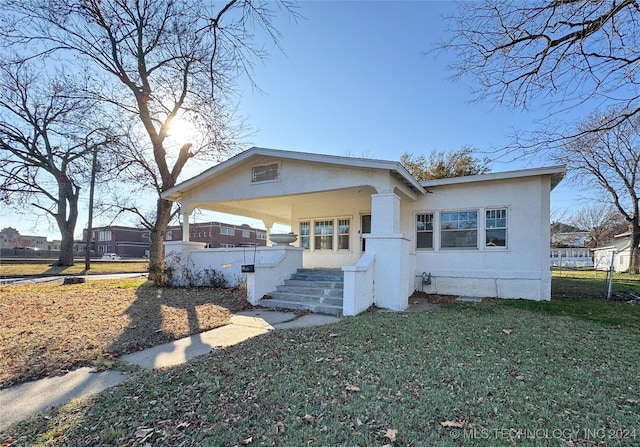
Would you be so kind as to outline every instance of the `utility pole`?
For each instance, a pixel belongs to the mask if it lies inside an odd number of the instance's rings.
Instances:
[[[98,145],[96,144],[93,149],[92,168],[90,185],[89,208],[87,231],[86,242],[85,265],[85,269],[86,271],[90,270],[90,262],[91,248],[93,237],[92,225],[93,211],[95,180],[97,168],[97,163]]]

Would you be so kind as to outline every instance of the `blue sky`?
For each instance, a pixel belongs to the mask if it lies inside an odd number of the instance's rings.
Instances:
[[[509,144],[512,130],[534,130],[537,121],[549,113],[543,103],[526,112],[504,109],[491,102],[473,102],[473,79],[451,80],[452,72],[447,69],[453,55],[429,51],[446,36],[443,16],[454,12],[452,1],[302,1],[297,5],[304,18],[295,23],[283,13],[275,18],[277,27],[282,33],[282,51],[271,48],[269,58],[256,66],[254,78],[263,92],[254,91],[246,82],[241,83],[238,113],[254,131],[249,140],[249,145],[308,152],[398,160],[403,152],[428,155],[432,151],[448,151],[470,146],[481,152],[488,152]],[[22,216],[18,218],[8,209],[0,212],[0,227],[13,226],[23,234],[37,234],[59,239],[55,231],[41,219],[38,224]],[[552,209],[580,208],[579,196],[566,181],[552,192]],[[492,163],[493,172],[546,165],[543,160]],[[208,166],[196,163],[187,170],[187,178]],[[76,235],[86,224],[86,210],[78,220]],[[95,226],[109,223],[96,219]],[[120,223],[132,224],[126,219]]]

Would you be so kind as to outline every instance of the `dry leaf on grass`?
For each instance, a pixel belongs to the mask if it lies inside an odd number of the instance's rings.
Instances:
[[[360,390],[360,388],[358,386],[354,385],[347,385],[345,389],[348,391],[357,392],[361,391]]]
[[[397,429],[387,429],[385,434],[384,436],[390,440],[392,442],[394,442],[396,439],[398,431]]]
[[[521,375],[517,375],[516,378],[519,381],[523,381],[525,380],[525,376]]]
[[[143,443],[153,436],[155,429],[142,426],[137,428],[134,435],[136,439],[139,443]]]
[[[445,421],[440,422],[440,423],[441,426],[447,428],[462,428],[463,426],[464,425],[460,422],[456,421],[452,421],[447,420]]]

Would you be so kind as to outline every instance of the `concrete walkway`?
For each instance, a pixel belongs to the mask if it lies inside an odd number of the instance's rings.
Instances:
[[[222,327],[124,356],[119,359],[146,369],[171,367],[185,363],[198,356],[206,354],[217,348],[230,346],[275,329],[304,328],[329,324],[339,321],[338,317],[316,314],[310,314],[299,316],[291,312],[278,312],[260,309],[241,312],[232,316],[230,324]],[[63,376],[47,378],[0,390],[0,430],[4,430],[11,425],[74,399],[98,393],[127,379],[129,374],[117,371],[96,372],[95,369],[86,367],[71,372]]]

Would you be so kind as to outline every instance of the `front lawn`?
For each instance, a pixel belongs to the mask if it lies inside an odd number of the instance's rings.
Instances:
[[[638,306],[607,302],[618,322],[581,317],[588,303],[580,310],[567,306],[562,311],[529,305],[526,301],[491,301],[479,304],[450,304],[422,313],[373,312],[346,319],[335,325],[304,330],[279,330],[211,354],[182,367],[140,373],[134,378],[95,397],[75,402],[11,428],[5,435],[18,445],[55,446],[106,445],[202,446],[269,445],[296,446],[411,446],[504,445],[531,446],[627,446],[640,444],[640,331],[624,314],[640,317]]]
[[[72,266],[51,266],[51,261],[33,262],[20,262],[5,260],[0,261],[0,278],[6,278],[28,276],[76,275],[91,275],[121,273],[146,273],[148,270],[148,261],[91,261],[90,270],[85,270],[85,265],[84,261],[76,261],[76,264]]]
[[[109,367],[111,362],[120,355],[181,338],[227,324],[231,313],[247,306],[245,295],[240,290],[157,288],[143,278],[134,279],[93,281],[75,285],[63,285],[59,283],[0,285],[0,387],[53,375],[59,375],[78,367],[95,365]]]

